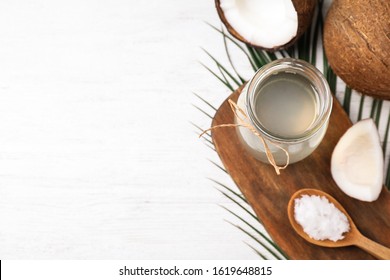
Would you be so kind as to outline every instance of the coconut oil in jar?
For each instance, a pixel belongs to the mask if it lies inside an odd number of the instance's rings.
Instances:
[[[262,67],[247,84],[244,88],[238,100],[237,104],[245,113],[247,117],[245,121],[263,137],[274,157],[276,164],[283,165],[287,162],[286,153],[280,147],[286,150],[289,155],[289,163],[300,161],[312,153],[320,143],[324,136],[327,128],[332,106],[332,99],[329,87],[323,75],[312,65],[304,61],[289,58],[285,58],[273,62]],[[241,126],[237,128],[239,137],[248,151],[260,161],[268,162],[265,149],[260,140],[254,133],[247,128]],[[236,119],[238,125],[241,121]]]

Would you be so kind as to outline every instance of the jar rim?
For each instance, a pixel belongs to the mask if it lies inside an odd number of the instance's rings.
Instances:
[[[322,73],[313,65],[303,60],[291,58],[281,58],[265,65],[259,69],[248,83],[248,93],[246,96],[246,109],[250,122],[257,130],[271,141],[281,143],[295,143],[305,141],[315,135],[328,121],[332,110],[333,100],[331,92],[328,83]],[[318,115],[310,127],[303,133],[291,138],[283,137],[272,133],[261,124],[255,116],[254,109],[254,100],[255,94],[259,86],[269,76],[279,72],[293,72],[308,79],[316,89],[315,91],[318,96],[319,106],[319,110]]]

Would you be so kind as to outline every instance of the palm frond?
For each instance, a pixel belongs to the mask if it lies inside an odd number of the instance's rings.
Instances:
[[[217,66],[218,70],[223,80],[228,84],[230,84],[230,83],[227,77],[222,68],[218,65]]]
[[[267,257],[260,252],[251,245],[249,243],[245,242],[244,242],[247,246],[251,248],[261,259],[266,260],[267,260]]]
[[[192,92],[195,96],[207,105],[212,109],[215,111],[217,111],[217,107],[216,109],[211,103],[207,101],[202,97],[198,94],[194,92]]]
[[[227,74],[232,81],[238,86],[239,86],[243,83],[241,83],[228,71],[226,69],[223,65],[208,52],[204,49],[202,48],[205,53],[215,62],[220,70]],[[223,72],[222,75],[224,75]]]
[[[211,139],[211,135],[210,134],[206,132],[201,137],[205,142],[206,147],[207,147],[216,152],[216,150],[214,146],[214,144]],[[195,124],[191,122],[190,123],[198,130],[200,131],[194,133],[197,135],[198,137],[204,130],[202,128]]]
[[[362,118],[363,111],[363,107],[365,99],[365,95],[361,95],[360,100],[358,114],[357,121],[360,121]]]
[[[240,216],[227,208],[223,206],[220,206],[223,208],[231,214],[237,218],[255,232],[262,237],[263,246],[264,245],[268,246],[266,247],[267,251],[272,251],[275,255],[279,253],[279,254],[285,258],[289,258],[287,256],[282,250],[279,246],[277,246],[275,242],[274,242],[263,233],[260,231],[255,227]]]
[[[212,150],[212,151],[216,152],[216,149],[212,146],[209,144],[205,143],[205,146]]]
[[[255,72],[257,69],[254,63],[249,55],[245,50],[240,44],[239,42],[238,42],[230,36],[225,33],[222,29],[220,30],[214,26],[208,23],[205,24],[207,24],[212,28],[218,32],[222,34],[222,36],[230,41],[245,54],[248,59],[250,64]]]
[[[234,195],[235,196],[241,200],[246,203],[248,203],[245,197],[241,194],[235,191],[231,188],[230,188],[224,184],[223,184],[220,182],[214,179],[210,178],[207,178],[211,181],[223,188]],[[257,217],[254,218],[257,219]]]
[[[228,46],[226,36],[223,36],[223,39],[225,51],[229,62],[233,70],[237,76],[240,80],[242,84],[245,83],[245,79],[239,74],[232,60]]]
[[[332,68],[328,65],[326,78],[328,82],[330,89],[334,94],[335,95],[336,95],[337,89],[337,76],[334,72]]]
[[[311,44],[312,47],[311,52],[311,56],[310,63],[314,65],[316,65],[317,51],[319,40],[319,35],[321,27],[320,24],[319,17],[322,17],[322,11],[323,3],[321,0],[321,2],[318,6],[316,16],[315,15],[316,18],[314,26],[313,36]]]
[[[260,220],[254,214],[241,204],[229,195],[226,193],[220,190],[219,190],[223,196],[225,196],[227,198],[248,214],[255,220],[261,224],[262,224]],[[248,205],[249,207],[249,205],[246,201],[246,205]]]
[[[265,50],[254,49],[261,61],[265,64],[266,64],[272,61],[269,55],[268,56],[268,52],[264,51]]]
[[[372,104],[371,110],[370,113],[370,118],[373,118],[374,119],[375,114],[378,102],[378,100],[377,99],[373,99]]]
[[[260,225],[262,225],[261,221],[250,211],[245,207],[241,204],[243,203],[248,206],[250,207],[248,203],[244,197],[240,194],[234,191],[230,188],[223,184],[215,180],[211,179],[211,180],[231,193],[234,196],[232,196],[227,193],[223,191],[218,189],[221,193],[223,195],[236,205],[247,214],[251,216],[255,222],[260,223]],[[263,233],[257,229],[254,225],[251,224],[240,216],[229,209],[221,205],[221,207],[237,218],[246,225],[262,237],[262,238],[268,245],[272,247],[284,257],[287,258],[287,256],[276,243],[275,243]],[[241,199],[241,203],[237,201],[234,197]],[[256,237],[256,242],[258,241]]]
[[[275,53],[271,52],[267,52],[268,55],[271,60],[272,61],[277,59],[277,57]]]
[[[390,164],[388,164],[386,173],[385,186],[387,186],[388,189],[390,189]]]
[[[194,127],[199,130],[199,133],[203,133],[204,129],[203,129],[199,126],[192,122],[189,123]],[[211,133],[208,131],[204,133],[203,136],[204,137],[206,137],[207,135],[208,139],[211,139]]]
[[[221,170],[227,174],[229,174],[224,168],[212,160],[209,160],[210,162]]]
[[[390,121],[390,112],[389,110],[388,117],[385,133],[383,145],[383,150],[384,156],[386,159],[386,153],[388,137],[389,133]],[[390,189],[390,160],[389,160],[387,169],[386,174],[385,185],[389,191]]]
[[[278,52],[283,56],[281,57],[285,57],[284,58],[290,57],[289,53],[285,50],[282,50]]]
[[[206,137],[204,136],[202,136],[202,139],[208,143],[208,144],[205,145],[207,146],[213,150],[215,151],[215,149],[212,141]],[[198,132],[197,135],[199,135]]]
[[[213,118],[211,115],[196,105],[192,104],[193,108],[194,107],[205,115],[211,119]]]
[[[389,111],[387,123],[385,131],[384,139],[383,144],[383,154],[386,155],[386,151],[388,138],[390,125],[390,111]],[[387,184],[388,188],[390,188],[389,184],[388,186]]]
[[[234,91],[234,89],[232,85],[227,81],[223,78],[222,78],[208,67],[202,63],[200,64],[205,68],[212,74],[227,87],[232,91]]]
[[[343,107],[347,114],[350,114],[350,107],[351,101],[352,89],[350,87],[346,86],[345,89],[344,98]]]
[[[308,40],[310,40],[310,27],[309,30],[303,34],[303,35],[298,41],[298,58],[307,61],[309,61],[310,53],[310,44],[308,44]]]
[[[377,127],[379,127],[380,118],[382,110],[383,102],[383,100],[378,100],[377,105],[376,111],[375,122]]]
[[[271,254],[275,259],[279,260],[283,260],[284,258],[280,256],[275,252],[268,246],[262,241],[260,240],[248,231],[241,227],[242,226],[236,225],[234,224],[228,221],[226,221],[237,228],[247,235],[253,240],[258,243],[261,247]]]
[[[248,51],[250,55],[256,66],[256,70],[260,68],[271,61],[269,57],[266,56],[265,52],[261,50],[257,50],[257,49],[249,45],[246,45]]]

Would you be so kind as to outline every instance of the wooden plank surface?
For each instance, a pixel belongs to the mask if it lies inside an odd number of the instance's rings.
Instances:
[[[0,2],[0,259],[101,259],[105,260],[184,259],[259,259],[243,241],[250,243],[250,239],[226,222],[231,216],[219,204],[234,210],[234,204],[220,194],[206,176],[222,182],[227,176],[211,164],[207,159],[218,160],[216,153],[208,148],[198,138],[199,131],[191,125],[190,121],[201,127],[209,127],[211,119],[189,104],[193,103],[206,110],[205,105],[190,92],[197,92],[214,104],[220,104],[226,96],[218,81],[197,62],[212,63],[199,45],[212,52],[222,52],[224,47],[219,34],[204,22],[219,26],[219,20],[213,3],[208,0],[194,1],[64,0],[20,0]]]
[[[331,177],[330,168],[330,161],[332,152],[338,140],[351,125],[351,122],[339,103],[335,100],[328,130],[322,142],[312,155],[300,162],[291,165],[278,176],[271,166],[258,161],[248,153],[239,141],[235,129],[225,128],[213,130],[212,135],[216,149],[226,169],[247,199],[271,236],[292,259],[372,259],[372,256],[356,247],[338,248],[325,248],[312,245],[305,241],[294,232],[288,220],[287,213],[287,204],[292,194],[296,191],[303,188],[314,188],[322,190],[334,196],[347,210],[363,234],[381,244],[390,247],[390,193],[384,189],[377,201],[370,203],[358,201],[347,196],[339,189]],[[233,123],[233,114],[226,100],[221,106],[214,117],[212,125]],[[240,88],[229,97],[236,102],[240,92]]]

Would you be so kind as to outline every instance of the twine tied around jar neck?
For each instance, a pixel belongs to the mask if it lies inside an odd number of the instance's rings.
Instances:
[[[286,164],[283,166],[278,166],[275,161],[274,157],[267,143],[261,134],[251,125],[245,112],[233,101],[229,98],[228,102],[232,111],[237,119],[239,123],[235,124],[223,124],[214,126],[207,129],[202,132],[198,137],[202,137],[206,132],[213,130],[217,128],[230,127],[244,127],[248,129],[255,135],[259,138],[264,147],[265,151],[268,161],[274,168],[277,175],[280,175],[280,170],[285,169],[289,164],[289,155],[288,151],[279,145],[271,141],[270,142],[271,144],[280,149],[286,154]]]

